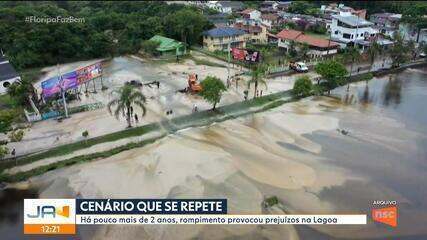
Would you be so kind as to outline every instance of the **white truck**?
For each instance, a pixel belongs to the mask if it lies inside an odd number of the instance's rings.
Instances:
[[[297,72],[308,72],[308,67],[304,64],[306,63],[300,62],[290,62],[289,65],[290,69],[291,69]]]

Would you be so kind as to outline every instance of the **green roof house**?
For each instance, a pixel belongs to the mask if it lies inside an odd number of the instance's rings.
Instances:
[[[164,37],[159,35],[155,35],[149,40],[152,41],[156,41],[160,43],[159,47],[155,49],[160,52],[163,56],[163,54],[184,55],[186,52],[186,48],[184,43],[175,40],[170,38]]]

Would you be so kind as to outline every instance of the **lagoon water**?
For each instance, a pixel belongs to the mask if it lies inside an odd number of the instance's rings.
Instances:
[[[155,239],[167,239],[171,236],[176,236],[201,239],[285,239],[427,239],[427,186],[427,76],[427,69],[407,69],[402,73],[389,75],[369,81],[352,84],[348,93],[345,87],[334,90],[332,94],[337,98],[312,98],[285,105],[272,111],[222,123],[199,129],[191,129],[144,148],[132,150],[112,158],[54,171],[32,180],[51,184],[39,191],[42,197],[65,194],[56,190],[67,186],[85,197],[162,197],[211,196],[228,198],[233,212],[248,213],[259,213],[261,196],[276,195],[284,206],[283,212],[297,214],[327,214],[363,213],[368,214],[368,224],[364,226],[287,226],[225,227],[215,226],[208,228],[176,226],[165,229],[136,227],[123,228],[114,226],[97,230],[82,228],[80,233],[83,238],[107,238],[115,232],[121,233],[117,237],[130,240],[134,236],[151,236]],[[22,204],[23,193],[35,196],[33,192],[13,193],[9,190],[1,192],[0,211],[0,239],[21,239],[22,235]],[[392,228],[372,221],[369,216],[375,200],[395,200],[398,204],[398,228]],[[112,176],[134,177],[142,180],[139,185],[114,188],[115,184],[125,186],[126,178],[102,186],[105,179],[98,174],[103,171],[111,171]],[[172,165],[164,159],[173,154],[169,151],[181,151],[189,161],[180,160],[178,165]],[[156,177],[140,173],[156,167],[162,174]],[[199,155],[200,151],[212,152],[208,163]],[[170,169],[175,171],[172,181],[166,181]],[[143,165],[152,154],[154,165]],[[146,182],[157,183],[158,188],[149,187]],[[183,170],[176,166],[192,163]],[[89,187],[98,191],[93,193],[88,192]],[[348,135],[342,134],[341,130],[348,131]],[[116,159],[125,156],[129,159]],[[181,174],[185,182],[181,183]]]

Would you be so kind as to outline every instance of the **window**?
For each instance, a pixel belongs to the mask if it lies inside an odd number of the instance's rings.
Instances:
[[[338,35],[338,30],[333,33],[336,35]]]
[[[350,39],[353,37],[349,34],[345,33],[343,34],[343,38]]]

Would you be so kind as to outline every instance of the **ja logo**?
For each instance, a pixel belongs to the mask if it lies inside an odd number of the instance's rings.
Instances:
[[[70,214],[70,207],[68,206],[62,206],[62,208],[58,208],[54,206],[50,205],[45,205],[41,206],[37,206],[36,209],[35,213],[32,214],[28,213],[27,216],[29,218],[42,218],[49,217],[55,218],[57,214],[58,215],[63,217],[68,218]]]

